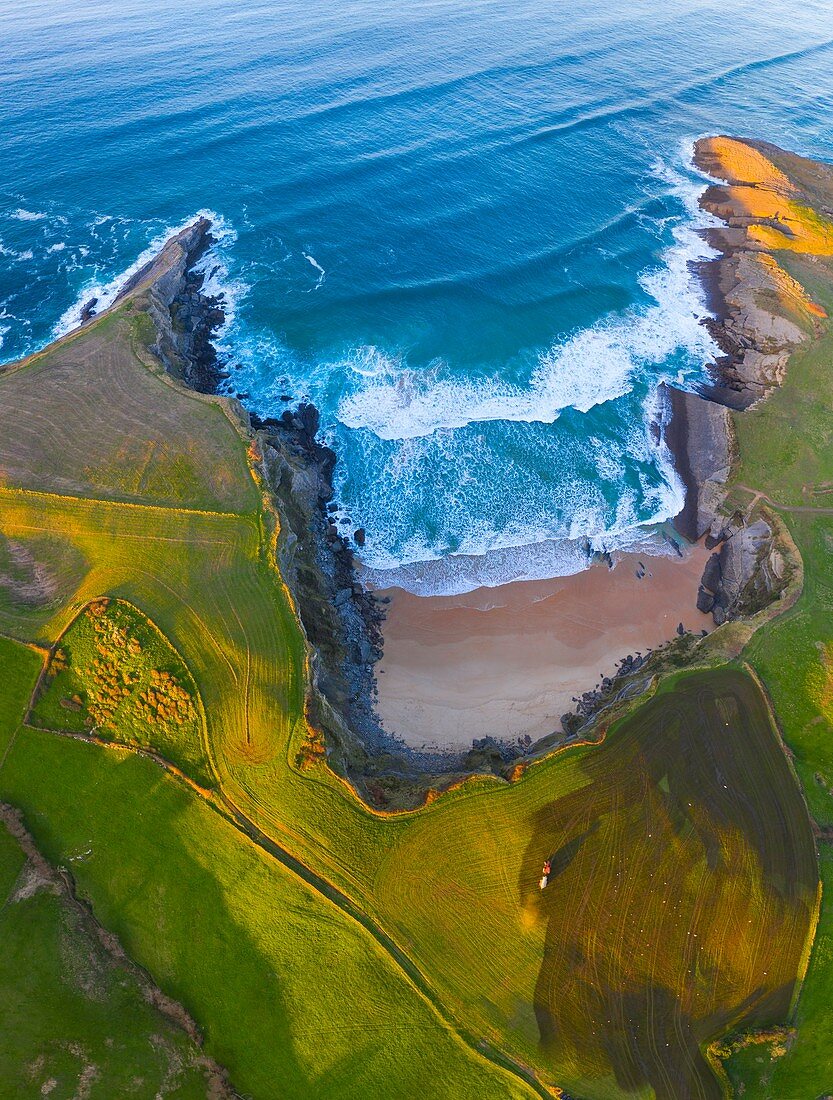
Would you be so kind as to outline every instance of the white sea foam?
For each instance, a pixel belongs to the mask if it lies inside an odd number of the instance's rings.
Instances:
[[[53,338],[63,336],[81,324],[80,314],[84,304],[92,298],[96,298],[96,312],[100,312],[112,305],[123,285],[155,256],[170,237],[188,227],[199,217],[208,217],[212,223],[212,232],[220,247],[233,241],[237,237],[233,229],[217,214],[208,210],[201,210],[178,226],[168,227],[158,233],[130,266],[116,275],[102,279],[97,275],[87,280],[72,305],[64,311],[53,331]],[[239,288],[231,283],[223,283],[223,273],[227,274],[227,270],[219,254],[211,250],[200,261],[199,265],[207,273],[206,292],[219,295],[225,294],[226,326],[230,321]],[[82,246],[78,249],[82,256],[89,255],[89,250]]]
[[[467,498],[472,487],[477,499],[480,480],[464,473],[467,465],[488,470],[488,445],[482,437],[464,439],[452,431],[396,442],[379,468],[373,496],[384,489],[373,510],[379,529],[368,515],[367,543],[362,551],[364,580],[377,587],[397,585],[419,594],[456,594],[480,587],[574,573],[586,567],[593,551],[616,552],[627,548],[655,554],[675,552],[658,526],[683,507],[683,488],[656,428],[665,414],[657,392],[646,404],[642,413],[618,439],[618,449],[612,450],[610,442],[590,435],[582,445],[597,464],[597,479],[561,480],[553,497],[531,485],[528,502],[521,497],[524,472],[501,463],[502,488],[515,501],[508,522],[497,518],[492,507],[481,508]],[[437,542],[409,526],[414,504],[414,482],[423,483],[433,465],[455,471],[455,484],[443,490],[442,511],[445,524],[462,535],[451,554],[442,535]],[[611,505],[609,490],[615,487],[615,499]]]
[[[458,429],[475,422],[510,421],[551,423],[568,407],[583,412],[628,393],[640,372],[656,368],[676,352],[684,351],[692,364],[704,364],[716,353],[713,341],[701,322],[708,313],[699,284],[690,271],[690,262],[713,255],[692,224],[673,228],[674,243],[664,254],[662,267],[644,274],[639,283],[655,304],[608,317],[543,351],[527,387],[510,385],[495,378],[476,382],[454,380],[442,366],[420,373],[408,369],[403,362],[377,355],[374,371],[361,371],[363,384],[343,397],[337,410],[340,421],[347,427],[368,429],[384,440],[404,439],[428,435],[442,428]]]
[[[43,212],[34,212],[23,208],[19,208],[12,213],[12,216],[16,219],[22,221],[38,221],[45,220],[48,216],[48,214]]]
[[[16,262],[23,262],[32,260],[34,255],[32,250],[28,249],[20,251],[10,248],[0,242],[0,255],[4,256]]]
[[[391,552],[375,536],[368,516],[368,541],[362,553],[364,580],[378,587],[397,585],[420,594],[453,594],[524,579],[539,579],[573,573],[585,568],[593,551],[663,554],[676,552],[661,526],[683,507],[685,490],[662,435],[669,409],[662,404],[658,382],[684,383],[709,363],[716,349],[702,320],[709,315],[704,294],[690,264],[715,255],[698,232],[712,220],[698,208],[702,184],[672,165],[657,164],[654,171],[684,206],[689,222],[672,225],[673,243],[664,253],[662,266],[646,273],[639,282],[653,303],[606,319],[543,352],[527,387],[509,386],[496,379],[478,385],[453,379],[441,363],[418,373],[376,348],[358,349],[349,362],[358,385],[342,399],[337,416],[346,427],[368,429],[382,440],[399,441],[399,447],[445,436],[453,453],[457,431],[473,423],[492,420],[552,422],[567,406],[585,412],[597,404],[624,395],[639,380],[646,393],[642,422],[634,422],[616,449],[609,440],[590,437],[586,444],[601,481],[620,485],[613,511],[589,484],[561,512],[561,521],[542,529],[539,517],[518,515],[511,529],[496,530],[477,518],[463,534],[456,552],[449,555],[417,534]],[[637,484],[625,489],[625,454],[637,460]]]
[[[66,247],[66,242],[60,241],[53,244],[46,249],[47,253],[51,254],[64,251]]]
[[[316,260],[312,255],[305,252],[301,252],[304,258],[319,274],[318,280],[312,289],[318,289],[324,281],[326,277],[326,271]]]
[[[374,588],[399,587],[418,595],[459,595],[483,587],[496,587],[517,581],[540,580],[576,574],[588,568],[594,553],[608,552],[615,564],[621,554],[627,552],[658,556],[676,553],[663,530],[634,526],[623,531],[603,534],[591,539],[587,537],[555,539],[543,537],[514,546],[491,547],[480,554],[454,554],[414,561],[389,568],[381,568],[365,563],[360,564],[359,575],[364,583]]]

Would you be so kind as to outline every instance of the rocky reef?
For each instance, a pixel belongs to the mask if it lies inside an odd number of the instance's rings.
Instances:
[[[820,230],[812,196],[772,159],[802,160],[767,144],[724,137],[701,138],[695,145],[694,164],[720,182],[707,187],[700,199],[701,208],[725,224],[706,229],[706,240],[720,255],[699,265],[714,318],[706,323],[722,354],[712,366],[711,398],[735,409],[746,409],[781,383],[788,360],[797,347],[817,334],[816,322],[826,314],[777,260],[772,251],[791,251],[811,254],[826,251],[832,246]]]
[[[160,359],[169,371],[199,392],[214,393],[226,375],[219,361],[213,338],[225,319],[222,299],[204,292],[206,273],[199,264],[214,242],[209,219],[202,217],[170,239],[153,259],[130,279],[120,291],[116,303],[139,288],[145,288],[148,312],[156,329],[156,342],[151,349]]]

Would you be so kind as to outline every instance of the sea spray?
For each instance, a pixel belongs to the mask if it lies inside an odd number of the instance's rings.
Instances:
[[[213,211],[202,209],[176,226],[168,226],[156,232],[148,245],[128,267],[116,274],[93,277],[86,280],[73,303],[63,312],[53,331],[53,338],[58,338],[70,332],[80,324],[82,307],[95,298],[95,312],[99,313],[111,306],[125,283],[155,257],[166,241],[203,216],[212,222],[211,234],[215,241],[213,248],[203,256],[195,268],[206,275],[205,293],[222,298],[226,318],[218,339],[223,341],[223,333],[233,324],[237,302],[245,290],[244,284],[230,278],[224,255],[237,238],[236,232],[226,220]],[[96,220],[99,225],[111,220],[109,216],[99,215]]]

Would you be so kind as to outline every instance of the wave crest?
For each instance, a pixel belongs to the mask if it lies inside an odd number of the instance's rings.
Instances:
[[[708,314],[699,286],[689,270],[691,262],[712,254],[692,226],[674,228],[675,243],[665,252],[662,268],[644,274],[639,283],[653,303],[605,319],[542,352],[527,387],[508,384],[494,377],[477,382],[455,380],[441,362],[421,372],[411,370],[399,359],[385,357],[375,349],[365,349],[362,368],[354,370],[362,381],[339,401],[337,415],[344,427],[369,430],[384,441],[427,436],[440,429],[459,429],[476,422],[507,421],[553,423],[567,407],[583,412],[629,393],[635,378],[658,366],[675,353],[684,353],[699,367],[715,353],[714,343],[701,322]]]

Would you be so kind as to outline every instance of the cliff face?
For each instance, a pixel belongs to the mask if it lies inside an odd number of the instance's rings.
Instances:
[[[723,354],[714,365],[711,398],[736,409],[747,408],[780,384],[789,358],[798,346],[816,335],[818,321],[827,315],[771,253],[781,251],[823,256],[833,252],[833,227],[817,214],[817,199],[772,160],[802,161],[768,145],[724,137],[702,138],[695,144],[694,163],[722,183],[709,186],[701,197],[700,206],[726,224],[706,230],[707,239],[721,256],[700,266],[715,317],[708,326]]]
[[[675,456],[676,469],[686,488],[685,506],[673,522],[677,531],[690,542],[696,542],[710,529],[721,507],[725,494],[725,484],[729,476],[733,457],[734,437],[730,413],[727,407],[690,392],[667,387],[667,396],[670,407],[670,418],[666,434],[666,442]]]
[[[785,564],[771,523],[760,515],[727,514],[724,488],[729,476],[734,453],[731,411],[747,409],[782,383],[789,358],[799,346],[815,337],[826,314],[778,259],[787,254],[816,257],[833,255],[833,229],[825,199],[833,194],[833,168],[786,153],[769,144],[724,137],[701,138],[695,145],[694,164],[718,181],[701,195],[700,206],[725,224],[708,228],[704,235],[720,255],[698,266],[714,317],[706,323],[722,353],[712,366],[712,382],[699,395],[670,390],[671,418],[666,437],[687,490],[685,506],[674,524],[683,536],[694,541],[707,532],[710,544],[720,547],[706,567],[697,603],[701,611],[712,611],[716,624],[759,610],[778,595],[785,583]]]
[[[146,294],[148,312],[158,335],[153,350],[170,372],[201,392],[215,392],[224,375],[211,339],[225,318],[220,299],[203,294],[205,275],[194,267],[214,241],[209,218],[201,218],[168,240],[159,253],[127,282],[118,295],[115,305],[130,295]]]

